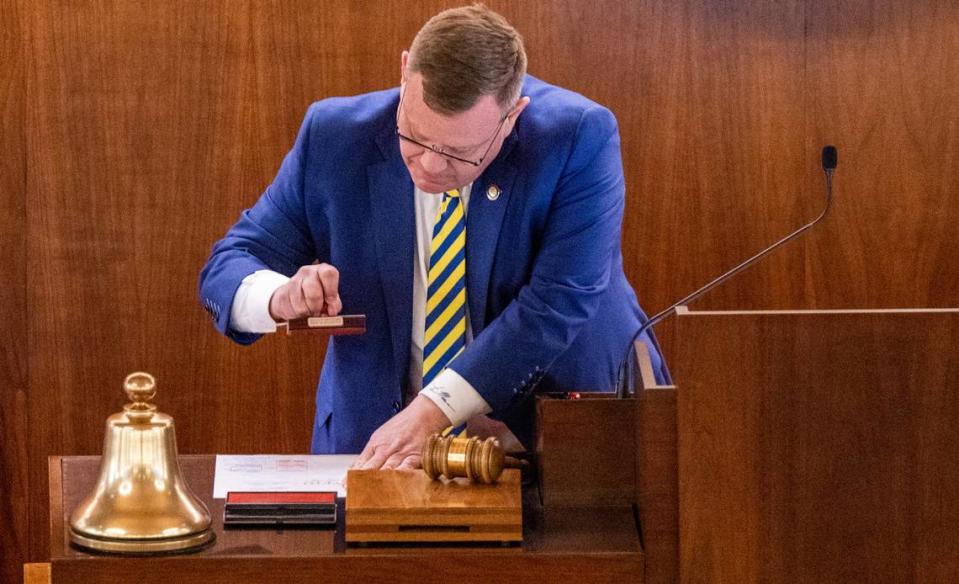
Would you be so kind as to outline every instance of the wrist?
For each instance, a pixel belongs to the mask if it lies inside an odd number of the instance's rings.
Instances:
[[[451,421],[439,406],[438,406],[431,400],[423,395],[418,395],[409,406],[415,407],[417,412],[431,429],[438,431],[442,430],[451,425]]]

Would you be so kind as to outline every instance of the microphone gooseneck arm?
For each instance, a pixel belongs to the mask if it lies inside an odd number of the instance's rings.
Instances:
[[[629,361],[629,356],[637,339],[650,328],[668,316],[674,314],[679,306],[685,305],[737,274],[778,248],[811,228],[826,216],[831,206],[832,200],[832,176],[837,164],[837,153],[834,146],[825,146],[822,153],[822,161],[826,184],[826,203],[821,213],[814,219],[706,284],[648,319],[637,331],[633,336],[627,348],[619,368],[616,391],[617,397],[622,398],[626,397],[628,391],[626,374]]]

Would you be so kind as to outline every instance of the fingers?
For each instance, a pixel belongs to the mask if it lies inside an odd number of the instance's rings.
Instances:
[[[374,448],[372,441],[369,441],[366,445],[358,457],[353,463],[350,468],[361,468],[366,462],[373,454]]]
[[[407,458],[414,456],[410,449],[402,440],[389,439],[390,431],[383,433],[381,428],[379,432],[374,434],[353,466],[361,470],[372,469],[395,469],[405,462]]]
[[[363,469],[396,468],[411,469],[418,468],[421,464],[421,453],[427,437],[449,423],[447,416],[427,398],[417,397],[412,403],[387,421],[374,432],[353,467]]]
[[[316,266],[316,275],[322,287],[323,301],[326,307],[327,314],[331,316],[337,315],[342,307],[338,291],[339,273],[333,266],[326,264],[320,264]]]
[[[412,470],[421,468],[421,455],[417,454],[408,456],[403,461],[397,468],[399,470]]]
[[[283,321],[295,318],[295,310],[292,305],[289,298],[292,285],[292,280],[275,290],[269,301],[269,311],[272,318],[277,321]]]
[[[386,448],[375,449],[370,458],[358,467],[362,470],[375,469],[381,468],[388,457],[389,453]]]
[[[389,456],[383,464],[381,468],[386,469],[394,469],[400,466],[404,462],[407,457],[407,454],[403,452],[395,452]]]
[[[305,275],[301,282],[301,292],[309,315],[317,315],[321,314],[325,305],[325,294],[323,286],[321,282],[314,271],[312,271]]]
[[[358,466],[363,469],[370,468],[393,469],[408,470],[420,468],[421,462],[421,454],[412,454],[405,450],[390,451],[393,450],[385,446],[376,448],[378,455],[373,456]],[[377,463],[381,460],[383,461],[377,467]]]
[[[336,268],[328,264],[322,264],[303,266],[294,277],[298,282],[303,305],[296,307],[303,310],[299,316],[314,316],[322,314],[325,310],[326,315],[333,316],[338,314],[342,307],[338,291],[339,273]]]
[[[295,278],[289,283],[290,287],[287,291],[289,303],[295,318],[310,315],[310,309],[306,300],[304,292],[302,288],[302,280]]]
[[[278,320],[288,320],[310,316],[317,316],[325,313],[331,316],[337,315],[342,309],[342,304],[338,293],[339,273],[336,268],[328,264],[316,264],[301,267],[288,282],[276,290],[270,300],[269,308],[272,316]]]

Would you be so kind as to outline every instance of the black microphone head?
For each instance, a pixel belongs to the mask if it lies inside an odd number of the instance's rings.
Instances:
[[[826,145],[822,151],[822,166],[825,171],[833,170],[837,167],[838,155],[836,147],[831,145]]]

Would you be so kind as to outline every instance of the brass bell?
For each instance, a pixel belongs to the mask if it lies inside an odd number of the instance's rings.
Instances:
[[[183,480],[178,462],[173,418],[162,413],[150,402],[156,394],[156,381],[149,373],[137,372],[126,376],[124,388],[131,402],[125,405],[124,411],[108,417],[99,478],[94,491],[72,513],[70,519],[70,538],[75,545],[97,551],[124,554],[166,553],[189,550],[207,544],[214,538],[209,510],[190,490]]]
[[[477,437],[462,438],[451,435],[445,436],[434,434],[427,439],[422,455],[422,466],[425,473],[435,480],[442,476],[451,479],[458,477],[466,477],[472,482],[491,484],[497,481],[504,468],[523,468],[523,462],[507,456],[497,440],[491,437],[483,441]]]

